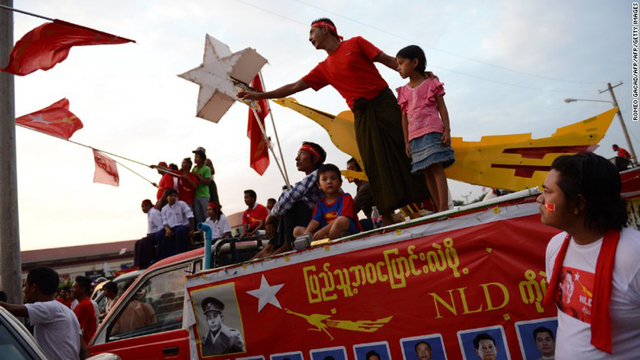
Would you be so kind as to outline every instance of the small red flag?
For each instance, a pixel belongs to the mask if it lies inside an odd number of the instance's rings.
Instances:
[[[119,184],[119,175],[117,169],[116,162],[107,156],[94,149],[93,150],[95,164],[94,183],[100,183],[115,186],[117,187]]]
[[[76,117],[73,113],[69,111],[69,101],[65,98],[45,108],[40,110],[20,117],[16,119],[16,124],[40,131],[51,135],[67,139],[68,140],[73,134],[76,131],[84,127],[80,119]]]
[[[264,128],[264,120],[270,111],[267,99],[258,101],[259,109],[255,109],[260,119],[255,118],[253,110],[250,107],[249,112],[248,127],[247,136],[251,139],[250,154],[250,167],[254,169],[258,174],[263,175],[270,163],[268,149],[262,132],[257,121],[260,121]],[[261,81],[260,76],[256,75],[251,85],[254,89],[262,91],[263,87]]]
[[[17,75],[27,75],[39,69],[48,70],[66,59],[72,46],[111,44],[120,44],[134,41],[103,32],[56,19],[52,22],[40,25],[23,36],[15,45],[10,54],[8,65],[0,70]]]

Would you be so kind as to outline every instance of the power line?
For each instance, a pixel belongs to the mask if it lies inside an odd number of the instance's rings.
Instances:
[[[567,93],[590,93],[593,91],[587,90],[555,90],[525,86],[496,80],[449,69],[441,66],[433,65],[434,68],[438,68],[460,75],[502,85],[544,92]],[[270,14],[295,23],[306,27],[309,25],[264,8],[246,2],[242,0],[235,0],[238,2],[253,8]],[[410,40],[363,23],[345,17],[336,13],[316,7],[317,9],[336,15],[382,32],[409,42],[412,42]],[[524,73],[523,74],[541,78],[569,82],[573,81],[550,78]],[[599,82],[581,82],[584,84],[603,84]],[[469,60],[481,63],[481,61],[467,58]],[[499,66],[487,63],[485,64],[500,68]],[[301,2],[314,8],[315,6]],[[452,55],[458,56],[464,58],[463,56],[457,55],[452,53]],[[437,49],[435,50],[442,51]]]
[[[533,74],[518,70],[509,68],[484,61],[461,55],[445,50],[428,45],[422,44],[425,47],[445,54],[492,67],[502,70],[516,73],[527,76],[556,81],[583,84],[596,84],[601,85],[605,81],[599,82],[580,81],[572,80],[562,79]],[[410,42],[414,42],[414,40],[406,38],[383,29],[362,22],[314,5],[301,0],[291,0],[305,5],[331,14],[350,21],[375,30],[396,38]]]

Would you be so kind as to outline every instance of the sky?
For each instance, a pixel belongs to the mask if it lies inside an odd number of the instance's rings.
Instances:
[[[117,0],[103,2],[72,0],[44,1],[13,0],[15,8],[93,28],[135,40],[137,44],[73,47],[67,59],[52,69],[14,78],[16,117],[38,110],[66,97],[72,110],[85,125],[70,139],[150,165],[163,161],[178,163],[200,145],[205,148],[214,165],[223,211],[228,214],[244,210],[243,189],[255,189],[260,203],[278,195],[284,182],[274,161],[262,177],[249,168],[249,140],[246,136],[247,107],[237,102],[217,124],[195,117],[199,86],[176,76],[202,64],[205,33],[229,45],[234,52],[251,46],[269,61],[262,71],[267,90],[298,80],[327,56],[325,52],[315,50],[308,40],[309,23],[316,18],[331,17],[343,37],[363,36],[392,57],[402,47],[415,43],[425,50],[428,66],[444,83],[453,136],[476,142],[484,135],[531,133],[535,139],[549,136],[558,128],[596,115],[613,107],[607,102],[563,102],[565,98],[611,101],[610,94],[598,91],[623,82],[614,89],[634,147],[640,152],[640,124],[631,122],[631,2],[579,1],[429,1],[381,0],[377,2],[288,0],[167,1]],[[120,187],[93,183],[94,162],[91,150],[19,127],[16,136],[21,251],[137,239],[146,234],[146,217],[139,208],[144,198],[155,200],[156,189],[146,180],[119,165]],[[344,168],[349,156],[337,150],[322,127],[292,110],[271,104],[290,180],[299,181],[304,175],[296,170],[294,158],[303,140],[318,142],[328,151],[327,161]],[[327,87],[317,92],[310,89],[293,96],[301,103],[336,115],[348,106],[334,89]],[[595,153],[612,158],[611,144],[617,143],[628,149],[617,117]],[[471,200],[481,195],[483,188],[449,180],[453,200]],[[14,42],[45,20],[14,13]],[[405,83],[396,72],[378,64],[381,74],[393,90]],[[160,176],[148,167],[122,162],[148,180],[158,182]],[[355,186],[345,181],[344,190],[355,194]],[[273,126],[269,123],[266,130],[273,136]]]

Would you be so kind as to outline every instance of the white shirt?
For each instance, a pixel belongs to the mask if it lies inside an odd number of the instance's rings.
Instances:
[[[31,304],[25,304],[29,315],[29,321],[34,327],[34,336],[37,342],[48,356],[52,359],[79,359],[81,329],[75,314],[63,304],[55,300],[43,302],[38,302]]]
[[[617,249],[613,275],[613,286],[610,301],[610,309],[612,333],[612,355],[596,349],[591,343],[591,323],[597,323],[599,319],[591,319],[591,297],[589,293],[593,291],[593,283],[597,259],[602,243],[602,239],[587,245],[578,245],[571,239],[563,264],[563,269],[559,283],[563,293],[562,304],[573,316],[558,308],[558,329],[555,341],[556,345],[555,359],[637,359],[640,351],[640,232],[629,228],[623,228]],[[546,273],[549,281],[553,271],[555,259],[567,233],[563,232],[553,237],[546,249]]]
[[[191,209],[185,202],[181,200],[177,200],[174,205],[166,204],[162,209],[162,213],[163,225],[167,225],[171,228],[181,225],[189,225],[189,219],[194,217],[193,213]]]
[[[162,216],[160,211],[153,207],[147,212],[148,222],[148,227],[147,234],[153,234],[163,229],[163,223]]]
[[[230,224],[227,217],[222,213],[217,221],[212,221],[209,216],[204,222],[211,227],[212,231],[212,239],[214,240],[219,238],[223,236],[227,232],[231,232]]]

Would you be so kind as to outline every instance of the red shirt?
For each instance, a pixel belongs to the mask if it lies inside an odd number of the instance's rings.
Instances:
[[[75,308],[74,312],[78,320],[81,329],[83,329],[83,337],[84,341],[88,344],[94,335],[96,331],[96,322],[95,311],[92,303],[89,298],[90,297],[85,297],[82,301],[81,300]]]
[[[319,64],[308,74],[301,79],[316,91],[327,85],[332,85],[342,96],[346,100],[349,107],[353,110],[353,102],[360,97],[371,100],[389,85],[380,75],[373,62],[373,58],[383,52],[362,37],[355,37],[342,42],[335,51]]]
[[[160,199],[164,193],[165,189],[172,188],[174,184],[173,179],[175,177],[168,173],[164,173],[158,185],[157,198],[157,200],[161,200]]]
[[[248,209],[244,211],[242,219],[242,224],[248,224],[249,231],[250,230],[258,226],[260,222],[265,220],[269,213],[269,212],[265,206],[256,203],[254,209]]]
[[[183,201],[189,205],[193,204],[195,197],[195,193],[198,183],[198,178],[194,175],[189,173],[185,175],[190,178],[196,185],[196,187],[192,187],[190,183],[186,180],[181,177],[179,178],[178,187],[178,199]]]
[[[631,157],[630,153],[626,150],[622,148],[619,147],[618,149],[617,156],[626,159],[630,159]]]

